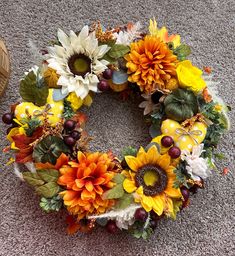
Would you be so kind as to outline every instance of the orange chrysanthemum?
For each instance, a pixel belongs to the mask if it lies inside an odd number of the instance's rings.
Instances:
[[[79,220],[85,217],[90,214],[96,214],[103,213],[115,203],[111,200],[105,200],[101,198],[104,192],[113,187],[114,183],[113,184],[112,179],[115,173],[115,164],[112,158],[109,154],[96,152],[97,153],[82,153],[80,150],[77,155],[77,161],[73,161],[68,163],[68,165],[64,165],[60,170],[61,175],[58,180],[58,184],[66,187],[66,189],[60,193],[69,212],[73,215],[77,215]]]
[[[137,42],[131,43],[131,50],[129,54],[124,57],[127,61],[128,74],[130,74],[128,78],[129,82],[137,83],[141,90],[150,93],[154,91],[158,88],[163,89],[166,82],[170,80],[171,77],[176,75],[176,68],[177,58],[164,42],[160,38],[156,36],[147,35],[144,39]]]

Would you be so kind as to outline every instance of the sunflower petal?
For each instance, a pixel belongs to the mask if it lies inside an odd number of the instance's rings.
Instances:
[[[135,186],[135,182],[131,180],[127,179],[125,179],[123,183],[123,187],[126,192],[128,193],[132,193],[138,188]]]
[[[132,170],[136,172],[139,168],[141,165],[141,164],[136,157],[130,156],[126,156],[125,159],[127,163],[127,164]]]
[[[154,212],[156,212],[159,216],[162,215],[164,208],[164,201],[161,195],[158,195],[154,197],[153,200],[153,208]]]
[[[168,169],[168,168],[171,163],[171,159],[169,155],[167,154],[163,154],[165,155],[161,155],[158,160],[158,165],[164,170]]]

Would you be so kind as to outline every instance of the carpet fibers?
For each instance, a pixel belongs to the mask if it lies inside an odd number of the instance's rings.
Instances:
[[[89,255],[124,255],[189,256],[205,255],[230,256],[235,255],[235,213],[234,158],[235,134],[233,119],[231,131],[222,139],[219,149],[229,157],[222,163],[217,162],[218,172],[206,182],[206,188],[193,196],[189,207],[180,213],[176,221],[164,220],[160,222],[155,234],[147,242],[135,239],[125,234],[120,234],[113,236],[99,229],[90,235],[78,234],[72,237],[65,234],[64,214],[44,214],[38,205],[38,198],[31,189],[16,178],[12,172],[12,167],[6,167],[7,156],[1,153],[0,160],[1,167],[0,174],[1,187],[0,192],[0,255],[15,256],[27,255],[34,256],[46,256],[57,255],[62,256]],[[45,47],[48,41],[55,38],[57,28],[62,28],[66,31],[73,30],[77,31],[85,24],[89,24],[98,19],[104,24],[112,26],[138,20],[147,26],[148,19],[157,16],[160,25],[166,25],[170,28],[170,32],[180,33],[183,41],[188,43],[192,47],[193,53],[191,58],[198,67],[212,66],[214,70],[216,79],[222,82],[218,89],[221,95],[231,107],[235,104],[234,86],[234,79],[235,55],[234,51],[235,33],[235,1],[231,0],[190,0],[186,1],[174,0],[149,0],[143,1],[131,0],[89,0],[85,1],[81,0],[0,0],[0,36],[6,41],[11,57],[11,64],[12,70],[10,83],[4,95],[0,100],[0,115],[8,110],[9,104],[16,102],[19,97],[18,89],[19,80],[23,73],[33,65],[34,61],[27,47],[29,39],[33,40],[39,47]],[[122,147],[130,145],[146,145],[148,138],[147,129],[143,119],[141,110],[137,109],[137,104],[133,102],[122,103],[116,96],[100,95],[95,97],[95,101],[89,111],[89,130],[94,139],[92,143],[92,150],[106,150],[111,149],[119,155]],[[1,149],[7,145],[5,138],[5,127],[1,122]],[[228,175],[223,177],[220,173],[224,166],[228,166],[230,170]],[[229,116],[234,117],[234,109]]]

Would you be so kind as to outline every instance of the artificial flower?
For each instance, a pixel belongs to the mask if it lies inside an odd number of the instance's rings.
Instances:
[[[149,29],[150,34],[154,36],[158,36],[163,42],[167,43],[172,42],[174,46],[174,48],[178,47],[180,44],[180,35],[176,34],[174,34],[170,36],[168,35],[168,31],[165,26],[160,29],[158,29],[156,19],[155,21],[155,17],[153,20],[151,19],[150,18]]]
[[[106,69],[109,62],[101,58],[105,55],[105,54],[110,48],[106,45],[98,45],[98,41],[95,35],[95,31],[89,34],[89,30],[88,26],[84,26],[78,36],[71,30],[69,36],[64,33],[60,28],[58,31],[58,39],[62,46],[57,45],[49,48],[49,59],[47,60],[49,67],[56,70],[58,75],[60,76],[58,80],[57,85],[62,86],[61,91],[62,95],[66,95],[71,92],[75,92],[77,96],[83,99],[87,96],[90,90],[96,92],[97,90],[97,85],[99,81],[98,76],[100,74]]]
[[[58,185],[65,186],[65,190],[60,193],[63,198],[65,206],[66,206],[70,214],[78,216],[79,220],[91,214],[98,214],[103,213],[114,204],[112,200],[106,200],[102,198],[103,193],[113,187],[114,183],[111,181],[114,176],[114,172],[115,164],[112,158],[109,154],[96,152],[97,153],[82,153],[80,150],[77,154],[77,161],[72,161],[60,168],[60,173],[61,175],[58,180]]]
[[[191,61],[190,60],[186,60],[178,63],[177,66],[176,71],[180,87],[183,88],[189,89],[196,93],[198,93],[202,91],[206,86],[206,84],[202,77],[202,70],[192,65]]]
[[[200,178],[205,179],[209,176],[210,172],[209,168],[208,167],[207,160],[201,157],[200,157],[203,151],[204,144],[200,144],[193,147],[191,155],[190,152],[187,150],[183,150],[181,153],[181,159],[187,163],[186,169],[191,178],[196,181],[201,180]]]
[[[156,212],[160,216],[164,212],[168,214],[173,213],[173,198],[181,198],[181,194],[180,189],[174,188],[174,184],[176,177],[174,171],[175,167],[171,165],[171,159],[168,154],[160,155],[156,147],[157,146],[151,146],[147,152],[141,147],[138,152],[136,157],[132,156],[126,156],[125,159],[128,165],[131,170],[129,172],[125,172],[127,178],[124,181],[123,186],[126,192],[130,193],[134,193],[135,198],[135,202],[140,203],[144,209],[148,212],[152,210]]]
[[[144,115],[148,115],[149,114],[155,110],[158,109],[159,104],[157,103],[156,105],[152,100],[152,95],[150,94],[143,94],[141,95],[145,100],[139,104],[140,109],[141,108],[144,108]]]
[[[82,105],[89,106],[92,104],[92,98],[89,93],[84,99],[83,101],[80,97],[79,97],[75,94],[77,93],[71,92],[73,93],[70,93],[66,99],[71,103],[71,106],[74,112],[76,112]]]
[[[135,24],[129,23],[126,30],[124,31],[121,30],[119,33],[115,33],[113,34],[116,39],[116,44],[130,45],[130,43],[137,39],[141,38],[141,26],[140,22],[136,22]]]
[[[154,92],[157,88],[164,88],[165,83],[169,81],[171,77],[176,75],[176,68],[177,58],[168,47],[166,44],[161,41],[159,37],[155,36],[147,35],[144,39],[134,42],[130,46],[131,48],[130,53],[125,56],[127,62],[126,66],[127,66],[129,75],[128,80],[133,83],[137,83],[141,90],[145,92],[150,93]]]

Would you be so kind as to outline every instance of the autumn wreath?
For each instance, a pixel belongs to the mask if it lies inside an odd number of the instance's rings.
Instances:
[[[7,138],[12,144],[3,151],[12,151],[15,155],[8,162],[14,165],[14,174],[33,187],[40,198],[40,206],[45,212],[67,210],[68,233],[79,231],[90,231],[97,225],[104,226],[109,232],[114,233],[119,230],[126,230],[138,238],[146,238],[152,233],[161,218],[168,217],[175,219],[177,213],[189,204],[189,196],[199,188],[203,188],[205,179],[215,170],[214,157],[222,156],[214,151],[223,133],[230,128],[227,116],[228,108],[216,94],[217,82],[213,82],[212,68],[207,67],[202,71],[186,58],[190,53],[190,47],[182,43],[179,35],[169,35],[165,27],[159,29],[155,20],[150,20],[149,30],[146,34],[139,23],[111,29],[104,29],[99,22],[89,27],[85,26],[77,33],[70,31],[68,35],[59,29],[55,40],[48,49],[40,51],[33,45],[34,52],[39,58],[41,64],[27,71],[20,81],[19,91],[22,100],[11,107],[11,111],[3,115],[2,121],[10,126],[7,130]],[[145,100],[139,105],[144,111],[152,139],[148,145],[140,148],[129,147],[123,150],[123,159],[119,159],[111,152],[89,152],[88,145],[90,138],[85,130],[86,116],[80,112],[81,106],[91,106],[93,94],[108,91],[119,93],[125,100],[130,96],[135,96],[137,101],[142,96]]]

